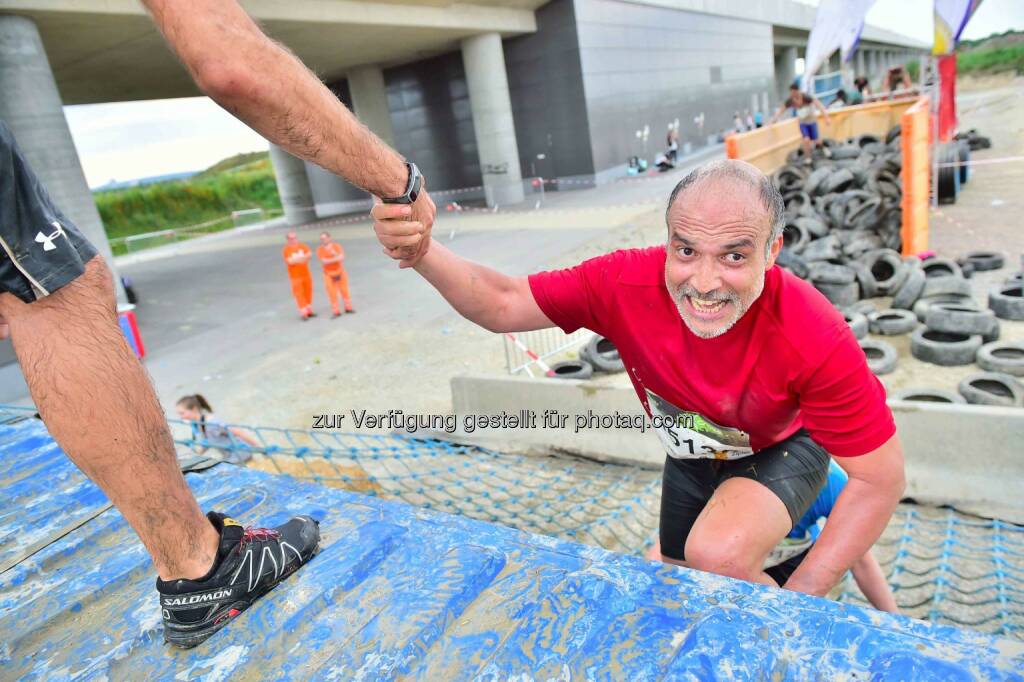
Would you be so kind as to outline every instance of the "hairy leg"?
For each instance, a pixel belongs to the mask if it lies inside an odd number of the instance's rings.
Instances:
[[[691,529],[685,548],[686,563],[664,559],[701,570],[777,587],[777,583],[762,570],[763,562],[774,546],[791,530],[792,522],[786,507],[780,498],[764,485],[750,479],[737,477],[726,480],[719,486]]]
[[[0,294],[0,315],[9,325],[13,346],[36,406],[50,433],[72,461],[106,493],[143,541],[162,580],[202,577],[213,564],[219,540],[216,530],[204,516],[180,472],[167,423],[147,374],[129,347],[117,322],[111,273],[98,255],[89,262],[84,274],[63,288],[30,305],[9,294]]]

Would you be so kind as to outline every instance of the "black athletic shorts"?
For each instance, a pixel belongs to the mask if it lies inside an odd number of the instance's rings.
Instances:
[[[660,539],[662,555],[679,560],[685,560],[684,551],[688,535],[697,518],[719,485],[729,478],[740,477],[752,479],[764,485],[777,495],[787,508],[793,525],[804,515],[816,498],[827,479],[830,455],[812,440],[806,430],[801,429],[787,439],[744,458],[732,460],[665,458],[660,518]]]
[[[98,253],[77,228],[55,205],[33,172],[5,123],[0,120],[0,293],[9,292],[28,303],[48,295],[66,285],[84,272],[85,264]]]

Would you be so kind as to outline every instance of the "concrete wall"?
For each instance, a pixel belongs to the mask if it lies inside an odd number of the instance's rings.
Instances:
[[[397,150],[417,164],[427,179],[429,189],[450,189],[482,185],[482,178],[470,103],[461,53],[456,51],[433,58],[389,69],[384,72],[388,100]]]
[[[554,0],[536,11],[537,33],[505,40],[504,49],[513,113],[523,175],[550,178],[591,177],[594,172],[594,167],[581,66],[573,0]]]
[[[594,165],[598,172],[623,165],[629,156],[644,153],[643,143],[636,139],[636,131],[649,125],[648,158],[664,148],[667,124],[680,119],[680,145],[688,142],[695,147],[706,145],[708,135],[732,126],[734,112],[750,108],[752,95],[774,90],[774,52],[771,24],[610,0],[574,0]],[[693,118],[703,112],[705,119],[703,130],[698,129]]]
[[[890,401],[906,460],[907,486],[905,496],[927,504],[950,504],[961,510],[1019,523],[1024,522],[1024,498],[1020,493],[1024,472],[1024,409]],[[459,417],[460,429],[466,414],[514,414],[527,407],[538,415],[538,426],[546,409],[569,415],[565,428],[485,429],[469,434],[459,431],[453,439],[503,450],[548,455],[554,450],[610,462],[630,463],[649,468],[661,467],[666,454],[654,432],[620,428],[575,428],[576,415],[643,415],[642,409],[633,388],[599,386],[585,381],[528,379],[511,377],[455,377],[451,383],[453,410]]]

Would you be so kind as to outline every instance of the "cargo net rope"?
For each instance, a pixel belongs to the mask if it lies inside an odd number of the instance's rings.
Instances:
[[[193,436],[190,425],[172,420],[171,428],[181,456],[187,459],[196,448],[215,458],[249,457],[246,467],[495,523],[525,531],[593,545],[628,554],[641,554],[653,544],[657,534],[661,484],[660,471],[554,455],[545,457],[505,454],[487,449],[416,437],[240,426],[261,444],[257,449],[236,441],[211,443]],[[1024,526],[962,514],[953,509],[901,504],[873,550],[888,578],[902,613],[934,623],[966,627],[1001,636],[1024,639]],[[848,603],[868,605],[849,574],[831,596]],[[5,409],[0,405],[0,422],[4,421]],[[16,419],[32,413],[18,410]]]

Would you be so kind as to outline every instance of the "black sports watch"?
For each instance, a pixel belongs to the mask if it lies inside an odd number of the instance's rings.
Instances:
[[[389,204],[411,204],[415,202],[420,192],[422,184],[422,176],[414,163],[406,162],[405,164],[408,170],[408,182],[404,194],[393,198],[381,198],[382,202]]]

